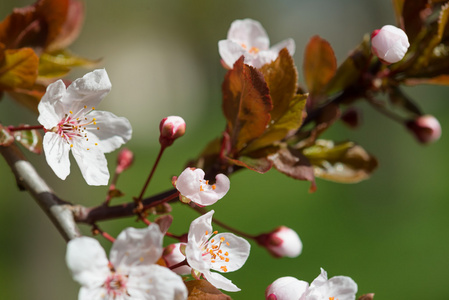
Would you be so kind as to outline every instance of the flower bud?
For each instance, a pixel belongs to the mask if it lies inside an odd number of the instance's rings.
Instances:
[[[382,61],[389,64],[398,62],[404,57],[410,45],[406,33],[401,29],[391,25],[385,25],[379,30],[373,30],[371,37],[371,46],[373,54],[375,55]]]
[[[406,127],[412,132],[419,142],[426,144],[431,143],[437,141],[440,137],[442,132],[440,124],[438,120],[434,116],[430,115],[424,115],[412,120],[405,123]]]
[[[305,294],[309,286],[307,282],[297,279],[293,277],[288,276],[279,278],[267,287],[265,294],[266,300],[295,300],[302,299],[301,297]]]
[[[271,254],[276,257],[296,257],[301,254],[303,246],[301,241],[297,233],[293,230],[285,226],[281,226],[276,229],[270,233],[266,234],[262,234],[256,237],[256,241],[257,241],[259,245],[266,247]]]
[[[360,126],[360,125],[362,121],[362,113],[359,109],[354,107],[350,107],[342,114],[341,119],[343,122],[351,128],[354,129]]]
[[[162,146],[165,147],[172,145],[175,140],[180,137],[184,135],[186,128],[186,124],[182,117],[176,116],[170,116],[163,119],[160,123],[160,134],[159,141]]]
[[[119,174],[121,173],[127,169],[132,165],[134,158],[133,152],[126,148],[123,148],[119,153],[117,161],[116,173]]]
[[[186,259],[185,255],[181,251],[181,247],[185,247],[186,243],[178,243],[174,244],[171,244],[164,248],[163,254],[162,256],[164,260],[169,268],[184,261]],[[191,269],[188,265],[184,265],[171,270],[179,275],[191,274]]]

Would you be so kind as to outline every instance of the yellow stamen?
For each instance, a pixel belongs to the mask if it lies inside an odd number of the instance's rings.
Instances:
[[[212,189],[215,190],[216,189],[216,185],[214,185],[216,184],[212,185]]]
[[[73,145],[73,144],[71,144],[70,146],[72,149]]]

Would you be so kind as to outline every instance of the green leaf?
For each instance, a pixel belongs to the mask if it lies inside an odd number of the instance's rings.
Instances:
[[[42,137],[39,131],[37,130],[23,130],[19,131],[14,131],[13,134],[16,140],[17,141],[30,151],[37,154],[41,154],[42,152]],[[19,126],[23,126],[25,125],[21,125]]]
[[[14,138],[10,131],[5,127],[0,124],[0,146],[8,146],[14,142]]]
[[[376,168],[377,166],[377,160],[365,151],[362,147],[357,145],[352,142],[347,142],[335,144],[331,141],[321,140],[317,140],[315,145],[302,150],[303,154],[307,157],[314,168],[314,172],[315,176],[321,178],[341,183],[355,183],[367,179]]]
[[[262,74],[254,68],[243,63],[243,56],[234,64],[234,68],[227,73],[222,86],[223,96],[223,103],[222,105],[224,114],[227,120],[227,130],[231,139],[231,152],[236,153],[245,147],[250,142],[260,136],[264,132],[267,125],[270,120],[270,112],[273,108],[267,85]]]
[[[291,147],[285,147],[287,148],[282,148],[275,154],[270,156],[269,159],[273,162],[273,166],[280,172],[286,175],[295,179],[302,180],[310,181],[311,183],[310,192],[314,192],[316,189],[314,170],[308,159],[298,150]]]
[[[335,75],[337,68],[337,63],[333,49],[327,41],[318,36],[313,36],[307,45],[305,50],[303,68],[305,81],[309,90],[310,96],[314,101],[318,101],[318,98],[325,93],[325,87]]]
[[[40,58],[39,65],[39,76],[46,78],[53,78],[62,77],[68,73],[73,67],[84,67],[91,68],[96,66],[99,62],[99,60],[90,60],[73,55],[69,51],[65,50],[61,50],[50,53],[43,53]]]
[[[0,63],[0,90],[13,90],[19,88],[31,88],[36,81],[39,58],[38,57],[31,48],[21,48],[23,49],[11,50],[4,50],[4,59]]]

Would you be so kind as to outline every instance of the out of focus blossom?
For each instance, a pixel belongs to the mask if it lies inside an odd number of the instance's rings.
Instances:
[[[372,52],[382,61],[388,63],[395,63],[401,60],[405,55],[410,45],[406,33],[401,29],[391,25],[386,25],[379,29],[372,32],[371,38],[371,42]]]
[[[198,168],[194,169],[190,168],[186,168],[177,179],[176,183],[176,187],[180,194],[183,202],[193,201],[195,203],[201,206],[207,206],[213,204],[223,197],[228,191],[230,187],[230,180],[225,174],[218,174],[215,178],[215,184],[210,185],[208,180],[204,179],[205,174],[203,170]]]
[[[88,237],[81,237],[71,240],[67,246],[66,261],[75,281],[79,282],[82,286],[79,293],[78,300],[111,300],[152,299],[179,300],[187,298],[187,290],[181,278],[167,268],[155,264],[162,254],[162,242],[163,236],[157,224],[152,224],[148,227],[143,229],[129,228],[122,231],[111,248],[109,262],[104,250],[96,239]]]
[[[201,275],[210,283],[217,288],[229,291],[239,291],[240,289],[229,280],[220,274],[215,272],[211,272],[211,270],[217,271],[222,273],[231,272],[240,269],[246,261],[249,255],[250,249],[250,245],[246,240],[231,233],[219,233],[213,230],[211,223],[214,212],[213,210],[192,221],[189,230],[186,251],[187,262],[193,270],[192,274],[199,279]]]
[[[186,126],[184,119],[178,116],[170,116],[161,120],[160,125],[160,134],[159,141],[162,146],[166,147],[172,145],[175,140],[185,134]]]
[[[116,173],[120,174],[131,166],[134,160],[134,155],[132,151],[126,148],[123,148],[119,153],[117,161]]]
[[[186,244],[184,243],[174,243],[176,244],[171,244],[164,248],[163,256],[164,260],[169,268],[181,263],[186,260],[186,256],[182,253],[181,248],[181,246],[185,248]],[[170,270],[180,275],[190,274],[191,272],[191,268],[187,265],[183,265],[176,268]]]
[[[227,35],[227,39],[219,41],[218,45],[220,55],[227,68],[231,69],[236,61],[243,55],[245,58],[244,63],[258,68],[277,59],[280,50],[286,48],[292,56],[295,51],[295,43],[293,39],[287,39],[275,45],[270,48],[270,40],[265,30],[259,22],[251,19],[245,19],[241,20],[236,20],[232,23]]]
[[[110,176],[107,166],[107,161],[104,154],[114,151],[131,138],[132,130],[130,123],[126,118],[116,116],[109,112],[95,110],[97,106],[108,93],[112,87],[107,74],[104,68],[88,73],[82,78],[76,80],[67,88],[61,79],[49,85],[38,106],[39,113],[38,122],[43,125],[46,131],[43,140],[43,147],[47,162],[58,177],[64,180],[70,174],[70,166],[69,153],[71,150],[84,178],[89,185],[107,185]]]
[[[301,241],[297,233],[293,230],[284,226],[282,226],[277,228],[271,232],[266,234],[262,234],[256,237],[257,242],[262,246],[266,247],[269,252],[276,257],[296,257],[301,254],[303,246]]]
[[[349,277],[345,276],[336,276],[329,279],[328,280],[327,273],[324,269],[321,269],[321,273],[309,286],[307,282],[290,277],[283,277],[276,280],[266,289],[265,295],[267,300],[329,300],[355,300],[358,287],[356,283]]]
[[[405,123],[407,127],[414,135],[418,141],[424,144],[431,143],[437,141],[441,137],[442,131],[441,126],[438,120],[434,116],[430,115],[424,115],[412,120]]]

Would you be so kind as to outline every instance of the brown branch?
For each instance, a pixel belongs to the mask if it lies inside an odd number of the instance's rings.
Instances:
[[[35,169],[22,153],[16,145],[13,144],[7,147],[0,146],[0,152],[10,167],[14,174],[20,189],[28,191],[47,215],[66,241],[70,240],[81,235],[79,230],[75,222],[72,211],[72,205],[58,198],[47,184],[39,175]]]

